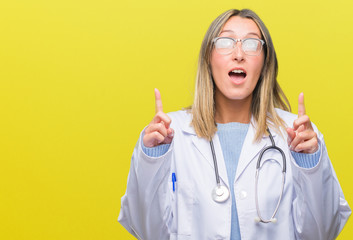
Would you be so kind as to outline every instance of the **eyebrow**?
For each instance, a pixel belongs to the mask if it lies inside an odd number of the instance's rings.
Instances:
[[[254,32],[250,32],[245,35],[254,35],[258,37],[259,38],[260,38],[262,37],[258,35],[258,34]],[[235,34],[235,32],[231,30],[223,30],[223,32],[222,30],[220,34],[226,32],[232,33]]]

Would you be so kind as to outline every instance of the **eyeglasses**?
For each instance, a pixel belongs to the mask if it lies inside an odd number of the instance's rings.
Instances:
[[[227,55],[233,52],[236,47],[236,42],[241,42],[241,48],[243,52],[247,55],[252,56],[257,56],[261,53],[262,49],[262,45],[263,46],[265,42],[263,40],[255,38],[237,39],[232,38],[228,37],[217,37],[213,39],[213,41],[214,45],[217,52],[223,55]]]

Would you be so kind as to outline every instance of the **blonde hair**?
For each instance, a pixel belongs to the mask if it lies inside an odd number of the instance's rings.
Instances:
[[[210,60],[212,51],[214,46],[212,40],[219,35],[226,22],[233,16],[238,16],[251,19],[255,22],[260,30],[265,43],[263,49],[265,56],[264,64],[257,84],[252,94],[251,113],[256,123],[256,130],[255,141],[259,141],[263,135],[267,135],[266,129],[268,125],[272,127],[280,133],[280,127],[285,127],[285,123],[276,113],[275,108],[279,108],[290,112],[290,105],[285,95],[277,82],[278,65],[275,50],[268,30],[260,18],[252,11],[248,9],[239,10],[233,9],[225,12],[216,18],[211,24],[206,33],[201,46],[198,63],[198,68],[196,78],[194,102],[191,107],[192,119],[191,124],[195,130],[196,134],[200,137],[210,140],[217,130],[216,124],[214,119],[215,113],[215,107],[214,94],[215,88],[211,70]]]

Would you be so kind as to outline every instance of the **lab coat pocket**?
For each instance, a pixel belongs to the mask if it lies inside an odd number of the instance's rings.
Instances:
[[[242,239],[260,239],[283,240],[295,240],[294,232],[290,225],[286,216],[276,214],[277,222],[264,223],[255,221],[258,216],[256,209],[253,210],[247,212],[242,217],[240,221],[240,226],[242,230]],[[267,220],[272,217],[273,211],[271,210],[262,210],[261,213],[262,217]]]
[[[176,183],[171,181],[167,184],[169,184],[169,191],[171,198],[171,204],[170,202],[171,208],[171,212],[170,217],[167,224],[170,231],[171,235],[176,234],[177,230],[177,213],[176,192]],[[171,238],[172,240],[172,235]]]
[[[176,181],[174,187],[174,192],[173,189],[173,182],[170,182],[170,190],[172,193],[172,212],[173,218],[172,223],[170,227],[171,233],[171,237],[177,235],[177,239],[184,239],[186,237],[191,235],[192,226],[193,212],[194,200],[192,187],[189,184],[182,181]]]

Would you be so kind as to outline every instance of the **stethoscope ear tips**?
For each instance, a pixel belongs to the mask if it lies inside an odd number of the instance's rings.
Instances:
[[[272,218],[271,221],[272,223],[276,223],[277,222],[277,218]]]
[[[259,223],[260,222],[260,218],[259,217],[255,217],[255,219],[254,219],[256,223]]]

